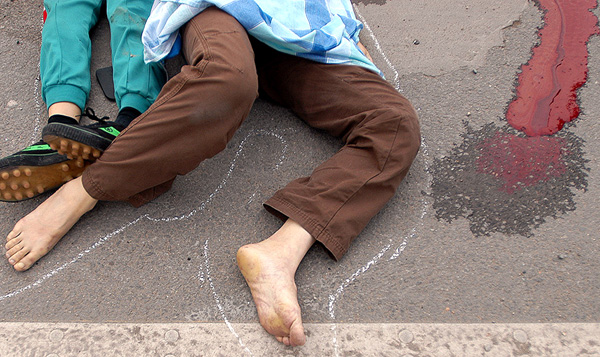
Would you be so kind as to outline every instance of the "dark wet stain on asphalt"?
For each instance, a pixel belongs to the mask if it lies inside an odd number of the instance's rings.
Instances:
[[[575,210],[574,190],[587,190],[588,162],[583,153],[584,140],[571,133],[563,132],[550,137],[528,137],[509,127],[500,128],[494,124],[488,124],[479,130],[474,130],[466,123],[466,130],[463,136],[463,143],[454,147],[450,155],[434,160],[432,194],[436,218],[451,222],[461,217],[469,220],[471,232],[476,236],[489,235],[496,232],[512,235],[532,236],[532,231],[551,217],[555,218],[564,213]]]

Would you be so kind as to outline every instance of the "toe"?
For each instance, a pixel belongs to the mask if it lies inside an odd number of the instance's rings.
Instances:
[[[304,345],[306,341],[306,338],[304,330],[302,323],[300,319],[297,319],[292,325],[290,329],[290,336],[289,341],[292,346],[297,346]]]
[[[20,262],[29,252],[29,250],[24,248],[21,244],[19,244],[7,252],[8,260],[10,264],[14,265]]]
[[[31,265],[28,265],[24,262],[22,261],[14,265],[14,269],[18,271],[24,271],[30,268]]]
[[[24,271],[30,268],[34,263],[40,259],[43,255],[37,254],[33,252],[29,252],[29,254],[27,254],[19,261],[14,265],[14,269],[18,271]]]
[[[14,239],[20,236],[21,232],[21,231],[18,226],[19,226],[19,223],[17,223],[13,229],[7,236],[7,241],[13,240]]]
[[[16,238],[8,240],[6,244],[5,245],[6,250],[8,251],[14,247],[22,241],[20,238],[16,237]]]

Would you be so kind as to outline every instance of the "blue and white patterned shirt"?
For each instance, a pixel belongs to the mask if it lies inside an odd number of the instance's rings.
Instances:
[[[358,49],[359,33],[363,26],[355,17],[350,0],[155,0],[152,11],[147,21],[142,37],[145,49],[144,56],[146,62],[157,62],[168,56],[176,40],[178,29],[195,16],[210,6],[215,6],[236,18],[248,32],[252,36],[279,51],[323,63],[358,65],[380,74],[382,72]]]

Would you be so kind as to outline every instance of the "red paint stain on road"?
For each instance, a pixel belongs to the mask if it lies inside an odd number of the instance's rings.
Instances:
[[[477,171],[495,177],[501,182],[501,191],[512,194],[526,187],[534,186],[564,175],[568,169],[564,158],[568,153],[565,140],[559,137],[548,137],[560,131],[564,125],[579,116],[580,110],[577,101],[577,91],[587,80],[588,62],[587,42],[592,35],[599,33],[597,18],[590,10],[598,6],[597,0],[538,0],[539,7],[544,11],[544,27],[539,31],[540,45],[534,48],[532,56],[528,63],[522,66],[522,70],[518,77],[517,96],[509,105],[506,115],[508,122],[516,129],[525,133],[528,137],[520,137],[502,132],[491,138],[486,140],[479,145],[480,155],[477,160]]]
[[[597,0],[538,0],[541,9],[545,11],[544,20],[545,26],[538,32],[542,43],[533,49],[533,54],[529,62],[522,67],[522,71],[518,77],[517,98],[509,105],[506,116],[512,126],[530,136],[551,135],[560,130],[566,122],[570,122],[580,114],[580,109],[577,103],[576,91],[584,84],[587,78],[587,42],[592,35],[599,33],[597,18],[590,10],[598,6]]]
[[[534,137],[520,137],[499,131],[495,136],[484,141],[479,146],[480,154],[476,162],[478,171],[498,178],[502,183],[501,191],[511,194],[523,188],[545,182],[552,178],[563,175],[568,168],[563,158],[563,154],[567,154],[566,143],[563,138],[542,136]]]

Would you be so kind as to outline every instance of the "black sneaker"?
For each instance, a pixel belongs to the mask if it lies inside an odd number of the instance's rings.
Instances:
[[[55,150],[71,159],[76,158],[80,158],[91,161],[95,161],[120,133],[126,127],[113,121],[107,121],[108,117],[98,118],[91,108],[87,108],[85,113],[81,115],[99,122],[89,125],[81,125],[72,123],[67,120],[63,120],[58,116],[53,116],[49,119],[49,123],[42,129],[42,138],[46,142]]]
[[[44,192],[58,187],[70,180],[81,175],[89,163],[79,159],[70,159],[54,150],[45,142],[41,141],[0,160],[0,201],[14,202],[34,197]]]

